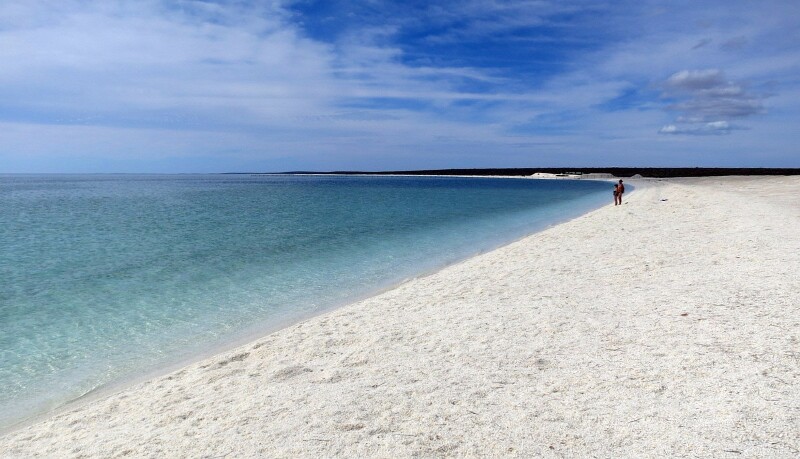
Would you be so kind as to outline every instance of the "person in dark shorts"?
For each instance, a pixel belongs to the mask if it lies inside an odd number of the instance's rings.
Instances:
[[[614,185],[614,198],[615,206],[618,205],[622,205],[622,198],[624,191],[624,185],[622,180],[620,179],[618,183]]]

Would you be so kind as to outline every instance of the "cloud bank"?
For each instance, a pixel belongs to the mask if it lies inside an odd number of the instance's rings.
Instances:
[[[672,124],[662,127],[659,132],[663,134],[688,134],[697,135],[730,133],[732,128],[729,120],[745,118],[764,112],[763,96],[759,96],[746,92],[741,85],[728,81],[720,69],[705,69],[703,70],[684,70],[676,73],[669,77],[664,84],[665,90],[664,97],[680,100],[666,106],[667,110],[682,113],[676,120],[682,127]]]

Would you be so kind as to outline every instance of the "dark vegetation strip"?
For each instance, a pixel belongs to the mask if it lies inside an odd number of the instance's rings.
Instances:
[[[480,169],[444,169],[397,171],[328,171],[324,172],[312,171],[293,171],[285,172],[281,174],[321,174],[354,175],[449,175],[476,176],[528,176],[538,172],[542,173],[565,174],[578,174],[598,173],[611,174],[618,177],[629,177],[638,174],[644,177],[658,178],[679,177],[697,177],[741,175],[745,176],[760,175],[800,175],[800,168],[708,168],[704,167],[686,168],[651,168],[621,167],[595,168],[573,168],[502,168]]]

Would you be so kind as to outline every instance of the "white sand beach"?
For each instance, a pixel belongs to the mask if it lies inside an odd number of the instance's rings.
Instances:
[[[4,457],[718,457],[800,457],[800,177],[731,177],[630,181],[637,187],[619,208],[612,205],[611,186],[606,207],[370,298],[286,328],[249,344],[103,398],[77,406],[0,438],[0,455]]]

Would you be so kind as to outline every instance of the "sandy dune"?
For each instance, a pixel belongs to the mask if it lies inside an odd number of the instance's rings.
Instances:
[[[410,457],[414,456],[521,457],[800,457],[800,177],[732,178],[633,182],[639,187],[621,207],[607,207],[358,303],[292,326],[242,347],[0,437],[0,455],[15,457],[143,457]]]

